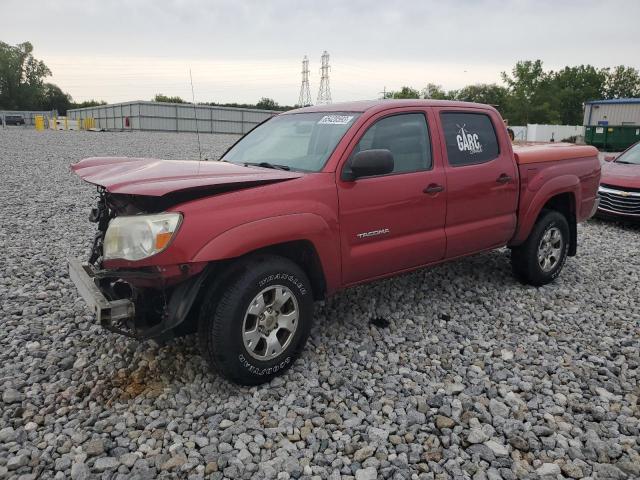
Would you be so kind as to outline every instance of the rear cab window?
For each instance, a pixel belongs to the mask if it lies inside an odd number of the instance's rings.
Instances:
[[[446,146],[449,165],[455,167],[485,163],[497,158],[500,153],[497,135],[491,119],[486,113],[449,112],[442,112],[440,115]]]

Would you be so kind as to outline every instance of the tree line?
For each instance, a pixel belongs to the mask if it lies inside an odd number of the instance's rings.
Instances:
[[[640,74],[637,69],[622,65],[611,68],[597,68],[591,65],[567,66],[557,71],[545,70],[541,60],[518,61],[511,71],[501,73],[502,84],[473,84],[457,90],[445,90],[439,85],[429,83],[421,90],[406,85],[397,91],[385,92],[385,98],[416,98],[447,99],[476,102],[494,105],[511,125],[524,125],[528,123],[582,125],[583,105],[588,100],[640,97]],[[33,57],[33,44],[26,42],[13,46],[0,41],[0,110],[57,110],[61,114],[66,113],[67,109],[103,105],[107,103],[100,100],[76,102],[56,85],[44,80],[53,74],[44,62]],[[271,98],[263,97],[256,104],[203,102],[204,105],[224,106],[284,111],[295,107],[279,104]],[[152,100],[161,102],[188,103],[178,96],[167,96],[159,93]]]
[[[545,71],[542,60],[518,61],[510,73],[502,72],[501,77],[504,85],[493,84],[473,84],[457,90],[445,91],[441,86],[431,83],[421,90],[406,86],[397,91],[386,92],[384,97],[398,99],[417,98],[440,99],[475,102],[494,105],[511,125],[548,124],[583,125],[584,102],[591,100],[640,97],[640,74],[637,69],[622,65],[611,68],[597,68],[591,65],[567,66],[557,71],[550,70]]]
[[[57,110],[61,114],[66,113],[67,109],[106,104],[106,102],[93,100],[82,102],[74,102],[71,96],[63,91],[56,85],[45,81],[45,79],[53,74],[43,61],[36,59],[33,55],[33,47],[31,43],[26,42],[13,46],[0,41],[0,109],[7,110]]]
[[[220,106],[240,108],[248,108],[266,110],[283,111],[290,110],[297,107],[284,105],[280,105],[273,99],[266,97],[262,97],[256,104],[244,103],[238,103],[234,102],[230,103],[204,102],[198,102],[199,105]],[[152,101],[168,103],[190,103],[177,96],[168,96],[161,93],[155,95]]]

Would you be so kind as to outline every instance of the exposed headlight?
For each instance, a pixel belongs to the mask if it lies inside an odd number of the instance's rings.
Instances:
[[[181,222],[183,216],[179,213],[160,213],[162,214],[127,216],[116,217],[109,223],[104,240],[104,260],[115,259],[138,260],[149,257],[162,251],[167,247]]]

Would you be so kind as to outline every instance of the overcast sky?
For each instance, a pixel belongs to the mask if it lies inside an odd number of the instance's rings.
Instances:
[[[311,94],[315,102],[319,85],[320,57],[324,49],[330,53],[330,78],[333,101],[377,98],[385,86],[389,91],[407,84],[419,89],[432,82],[451,90],[472,83],[500,82],[500,71],[510,70],[517,60],[541,58],[548,69],[587,63],[601,67],[623,64],[640,68],[639,0],[516,0],[434,0],[410,1],[340,0],[311,1],[297,0],[251,1],[233,0],[0,0],[0,40],[12,44],[31,40],[37,58],[43,59],[53,72],[51,80],[79,101],[94,98],[113,102],[152,98],[156,92],[190,99],[189,67],[193,73],[197,101],[255,102],[264,95],[282,104],[294,104],[298,99],[302,56],[309,55]]]

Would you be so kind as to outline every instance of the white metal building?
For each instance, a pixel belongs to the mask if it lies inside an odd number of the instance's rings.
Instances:
[[[515,139],[520,141],[541,142],[550,142],[553,138],[553,141],[557,142],[574,137],[583,138],[585,130],[583,126],[563,125],[528,124],[527,126],[511,126],[510,128],[514,131]]]
[[[597,126],[608,125],[613,126],[640,125],[640,98],[622,98],[621,99],[599,100],[585,102],[584,126]]]
[[[197,119],[197,129],[203,133],[217,133],[244,134],[263,121],[278,113],[273,111],[215,106],[141,101],[128,102],[68,110],[67,114],[70,119],[80,119],[91,117],[95,119],[95,127],[110,130],[135,130],[156,131],[195,132]]]

